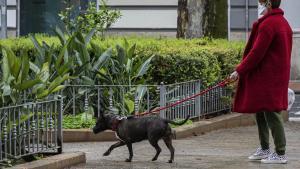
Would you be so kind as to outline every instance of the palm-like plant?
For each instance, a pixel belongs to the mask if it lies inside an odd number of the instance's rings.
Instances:
[[[65,71],[59,75],[51,74],[51,61],[52,57],[51,50],[46,51],[48,52],[43,51],[44,56],[48,57],[36,57],[35,62],[31,62],[26,54],[19,57],[16,56],[9,48],[1,47],[3,56],[2,61],[2,80],[0,84],[1,87],[2,105],[8,105],[12,103],[21,103],[23,98],[19,97],[26,91],[31,90],[31,93],[28,92],[27,99],[41,99],[49,95],[58,91],[64,87],[62,84],[65,80],[69,79],[70,77],[67,71]]]
[[[66,105],[70,105],[74,98],[78,103],[76,104],[79,111],[82,112],[84,111],[80,105],[83,105],[83,100],[79,99],[86,93],[88,93],[88,97],[92,98],[96,96],[93,91],[91,93],[92,88],[82,87],[85,85],[91,86],[99,84],[97,78],[98,70],[102,69],[105,65],[110,59],[112,55],[112,48],[107,49],[104,51],[101,49],[92,56],[88,50],[88,46],[95,32],[95,29],[91,30],[88,34],[84,36],[80,31],[76,31],[72,34],[68,36],[62,32],[59,28],[56,28],[56,33],[59,38],[61,43],[63,47],[59,58],[57,59],[59,63],[58,63],[57,67],[59,67],[60,63],[67,60],[71,62],[70,66],[70,72],[73,78],[72,81],[68,81],[70,85],[83,85],[75,92],[75,99],[73,95],[74,89],[70,88],[66,88],[64,92],[66,96],[68,101]],[[97,103],[92,103],[91,106]],[[92,110],[90,107],[88,110]],[[70,112],[70,109],[66,110]]]
[[[134,109],[134,102],[136,99],[140,101],[143,97],[147,90],[145,86],[140,86],[136,87],[136,85],[140,85],[145,84],[146,80],[145,75],[150,67],[153,56],[149,57],[141,57],[136,54],[136,44],[130,45],[125,38],[123,46],[119,45],[116,46],[116,54],[110,59],[108,64],[103,68],[98,71],[98,77],[100,81],[104,84],[109,85],[124,85],[129,87],[119,87],[113,89],[114,93],[114,97],[113,101],[115,106],[124,114],[129,114],[133,113]]]

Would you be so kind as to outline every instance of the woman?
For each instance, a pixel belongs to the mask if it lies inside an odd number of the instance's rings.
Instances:
[[[260,142],[260,146],[254,154],[248,157],[251,160],[261,160],[262,163],[278,163],[283,164],[287,163],[287,159],[285,153],[286,142],[281,111],[287,110],[288,102],[287,93],[290,74],[290,65],[292,45],[292,31],[284,16],[283,10],[279,8],[281,0],[259,0],[260,5],[259,10],[260,14],[263,15],[258,21],[254,23],[252,31],[244,53],[242,62],[237,66],[236,71],[231,74],[230,78],[233,80],[239,79],[233,110],[240,113],[255,113],[257,123]],[[271,153],[269,145],[269,130],[270,128],[274,140],[275,148],[275,152]]]

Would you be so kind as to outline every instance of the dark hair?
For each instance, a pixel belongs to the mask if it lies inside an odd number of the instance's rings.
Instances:
[[[281,1],[282,0],[270,0],[272,5],[272,7],[273,9],[278,8],[280,7]]]

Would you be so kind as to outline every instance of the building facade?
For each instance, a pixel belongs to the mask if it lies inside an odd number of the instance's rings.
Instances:
[[[175,37],[177,28],[177,0],[163,0],[165,1],[157,0],[107,0],[107,5],[111,8],[120,10],[122,14],[121,19],[110,28],[109,32],[113,34],[141,34],[153,36],[166,36]],[[0,0],[7,3],[7,36],[12,37],[26,35],[30,33],[51,33],[53,27],[60,24],[58,16],[59,11],[64,8],[63,0]],[[96,2],[100,5],[99,0],[67,0],[76,6],[82,9],[87,7],[88,2]]]

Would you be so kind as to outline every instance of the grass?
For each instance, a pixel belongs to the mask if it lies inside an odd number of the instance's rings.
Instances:
[[[193,121],[192,120],[188,120],[184,125],[189,125],[193,124]],[[180,122],[184,120],[185,119],[176,119],[173,121],[178,122]],[[180,126],[176,125],[170,124],[171,128],[175,128]]]
[[[92,128],[96,123],[96,119],[91,116],[93,115],[89,114],[82,113],[74,116],[72,115],[65,115],[63,119],[63,128],[66,129],[75,129]]]

